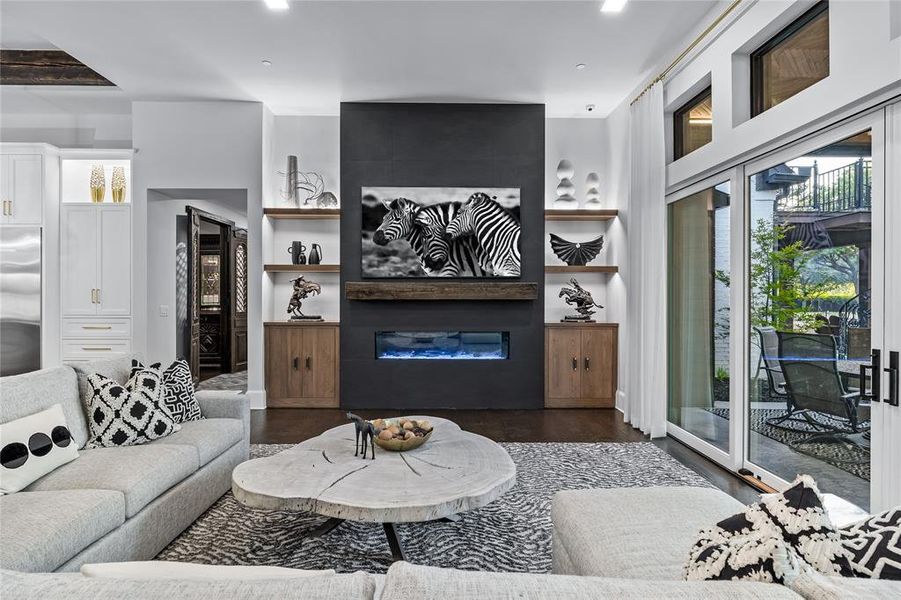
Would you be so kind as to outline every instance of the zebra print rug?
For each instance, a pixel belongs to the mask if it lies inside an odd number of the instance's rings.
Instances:
[[[517,485],[497,501],[481,509],[461,514],[458,522],[432,522],[397,526],[409,560],[418,564],[476,570],[543,573],[551,570],[551,498],[556,491],[567,489],[664,486],[711,486],[709,482],[649,442],[633,443],[502,443],[517,466]],[[241,506],[229,492],[159,554],[158,559],[211,564],[270,565],[309,569],[333,568],[344,573],[359,570],[383,574],[391,564],[391,556],[381,525],[346,522],[321,538],[308,538],[306,534],[325,519],[315,514],[254,509]],[[253,445],[252,457],[268,456],[290,447],[290,445]]]

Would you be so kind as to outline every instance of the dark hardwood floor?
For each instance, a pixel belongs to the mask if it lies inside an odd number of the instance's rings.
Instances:
[[[428,414],[453,420],[464,429],[477,433],[499,442],[629,442],[648,441],[647,437],[624,422],[622,414],[615,409],[546,409],[542,410],[429,410]],[[346,423],[346,411],[338,409],[283,409],[252,410],[251,417],[251,442],[262,444],[294,444],[315,436],[332,427]],[[652,441],[656,445],[727,493],[745,503],[757,500],[758,492],[741,479],[670,437]],[[355,411],[359,416],[371,419],[385,416],[385,411],[364,411]]]

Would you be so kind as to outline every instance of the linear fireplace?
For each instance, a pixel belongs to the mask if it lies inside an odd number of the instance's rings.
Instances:
[[[377,331],[376,336],[376,359],[413,360],[504,360],[509,358],[509,332],[419,331]]]

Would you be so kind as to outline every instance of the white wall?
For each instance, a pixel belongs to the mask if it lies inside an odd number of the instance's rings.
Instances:
[[[665,86],[665,104],[670,112],[684,102],[703,79],[710,77],[713,91],[713,142],[667,166],[667,185],[672,189],[705,175],[712,174],[737,159],[749,158],[760,152],[761,147],[777,141],[789,141],[814,123],[819,124],[898,93],[901,80],[901,39],[891,26],[898,9],[886,1],[863,1],[834,0],[829,4],[830,52],[830,73],[828,77],[749,121],[748,54],[811,6],[811,2],[773,1],[753,3],[724,31],[669,78]]]
[[[226,189],[247,190],[249,282],[262,281],[262,196],[263,106],[258,103],[234,102],[140,102],[132,103],[133,139],[135,149],[133,191],[135,270],[135,348],[146,353],[150,349],[148,330],[158,327],[171,327],[167,319],[160,323],[157,305],[148,305],[148,288],[156,283],[141,274],[148,274],[148,191],[154,189],[176,189],[185,190]],[[248,291],[248,391],[253,407],[264,407],[263,363],[262,287],[251,284]]]
[[[178,216],[184,216],[186,205],[232,220],[238,227],[247,228],[246,199],[242,198],[240,202],[208,200],[172,199],[153,194],[147,205],[147,268],[148,280],[153,283],[147,288],[147,301],[150,326],[147,331],[146,357],[154,362],[160,361],[167,364],[176,358],[176,249],[176,221]],[[162,315],[164,305],[168,314]]]

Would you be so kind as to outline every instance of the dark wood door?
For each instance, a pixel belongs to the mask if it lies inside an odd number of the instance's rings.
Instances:
[[[189,207],[187,208],[189,233],[188,238],[188,322],[189,328],[188,361],[195,385],[199,382],[200,370],[200,333],[201,328],[200,313],[200,285],[199,281],[201,269],[200,265],[201,259],[200,216]]]
[[[550,327],[546,329],[547,393],[546,406],[561,406],[579,398],[581,394],[581,333],[578,327]]]
[[[248,289],[247,230],[231,228],[229,243],[230,282],[231,288],[229,307],[230,315],[229,329],[230,333],[230,371],[235,372],[247,369],[247,295]]]

